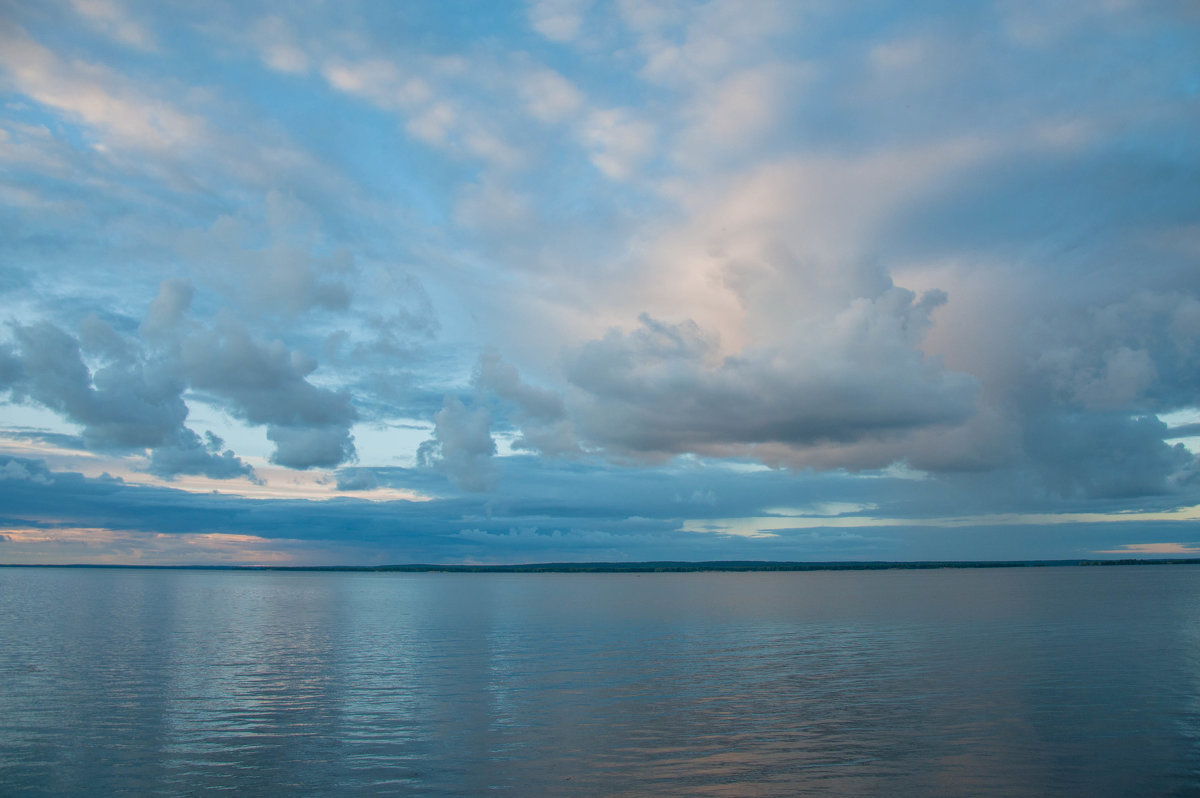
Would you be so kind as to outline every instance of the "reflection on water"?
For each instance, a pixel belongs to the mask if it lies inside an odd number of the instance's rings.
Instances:
[[[500,790],[516,795],[1070,794],[1075,795],[1192,794],[1200,784],[1200,567],[1086,568],[747,574],[374,574],[32,569],[0,569],[0,792],[177,794],[218,787],[246,792],[469,794]]]

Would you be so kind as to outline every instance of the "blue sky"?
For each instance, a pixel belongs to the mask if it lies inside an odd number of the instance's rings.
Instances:
[[[1200,13],[1187,2],[618,2],[202,3],[48,0],[0,4],[0,562],[259,563],[334,564],[682,559],[1021,559],[1200,555]]]

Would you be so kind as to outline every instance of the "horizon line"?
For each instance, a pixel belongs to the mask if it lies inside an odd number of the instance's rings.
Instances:
[[[1200,564],[1200,557],[1165,557],[1143,558],[1024,560],[926,560],[904,561],[803,561],[725,560],[689,561],[675,560],[620,562],[605,561],[516,563],[504,564],[452,563],[448,564],[418,563],[375,565],[284,565],[85,563],[0,563],[0,568],[59,568],[92,569],[265,571],[441,573],[669,573],[706,572],[770,572],[967,569],[976,568],[1068,567]]]

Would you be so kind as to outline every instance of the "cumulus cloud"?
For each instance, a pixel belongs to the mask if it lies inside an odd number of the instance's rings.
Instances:
[[[504,361],[496,350],[488,350],[481,354],[473,381],[477,389],[490,392],[514,405],[516,409],[515,422],[522,433],[512,444],[513,448],[534,451],[551,456],[579,453],[579,447],[572,423],[568,417],[561,393],[525,383],[515,366]]]
[[[211,432],[207,432],[205,442],[192,430],[183,427],[172,439],[153,449],[147,470],[151,473],[169,480],[181,474],[198,474],[214,479],[229,479],[241,477],[256,478],[254,470],[230,449],[222,450],[223,442]]]
[[[311,311],[345,311],[353,298],[350,281],[357,269],[353,254],[345,247],[330,247],[321,228],[320,217],[311,206],[289,194],[272,189],[265,193],[261,214],[243,213],[219,216],[206,230],[190,230],[174,243],[179,256],[202,267],[202,275],[241,305],[244,313],[256,315],[277,314],[292,317]],[[179,314],[188,306],[187,286],[168,280],[160,289],[160,295],[147,318],[147,333],[157,332],[157,325],[172,322],[172,313]]]
[[[1083,496],[1090,498],[1124,498],[1164,493],[1177,486],[1181,480],[1194,481],[1193,457],[1182,444],[1171,445],[1163,441],[1168,433],[1166,424],[1152,416],[1131,416],[1109,413],[1055,413],[1030,420],[1027,427],[1026,446],[1041,480],[1050,491],[1066,497]]]
[[[148,358],[103,322],[90,316],[83,325],[86,337],[92,338],[92,348],[108,358],[93,370],[84,362],[79,340],[47,321],[13,328],[17,351],[9,356],[14,365],[7,381],[0,381],[0,388],[9,388],[15,401],[30,400],[57,412],[69,420],[82,426],[82,444],[89,449],[122,451],[151,449],[149,472],[168,478],[181,474],[201,474],[220,479],[254,475],[252,469],[230,450],[219,453],[220,444],[204,446],[195,432],[183,425],[189,412],[182,395],[187,383],[171,360]]]
[[[180,279],[169,279],[161,282],[154,300],[149,307],[141,324],[141,332],[149,338],[160,337],[169,334],[182,320],[190,307],[194,294],[193,286],[187,281]]]
[[[339,491],[367,491],[375,489],[381,484],[379,479],[373,470],[366,468],[340,469],[336,475],[336,484]]]
[[[116,330],[112,324],[95,313],[89,313],[78,323],[78,338],[81,350],[88,355],[96,356],[111,361],[127,362],[137,357],[135,344]]]
[[[355,449],[353,439],[347,428],[338,426],[326,427],[303,427],[271,425],[267,427],[267,436],[277,447],[271,458],[272,462],[289,468],[302,469],[321,467],[334,467],[355,458]]]
[[[1043,323],[1031,361],[1031,373],[1049,383],[1056,400],[1098,411],[1167,411],[1194,403],[1200,394],[1200,349],[1196,344],[1200,328],[1195,320],[1200,312],[1200,300],[1181,291],[1160,292],[1142,289],[1130,295],[1116,295],[1080,308],[1064,308],[1055,319]],[[1109,289],[1114,295],[1122,292],[1118,285]]]
[[[911,346],[911,328],[923,324],[937,297],[917,301],[911,292],[893,288],[874,300],[856,300],[826,329],[791,348],[768,347],[748,349],[735,356],[718,357],[716,343],[693,322],[663,323],[643,314],[639,327],[627,334],[616,330],[580,348],[569,361],[568,378],[581,391],[579,420],[590,437],[620,451],[643,454],[745,454],[761,443],[793,446],[795,462],[803,462],[803,447],[812,444],[882,438],[926,426],[959,424],[971,415],[977,382],[969,375],[948,373]]]
[[[491,434],[491,415],[486,407],[465,405],[458,397],[446,396],[442,408],[434,416],[435,427],[433,438],[422,443],[418,451],[418,463],[424,467],[434,468],[447,475],[456,485],[464,490],[477,492],[490,490],[495,485],[498,470],[493,458],[496,452],[496,446]]]
[[[82,320],[80,340],[47,321],[14,328],[15,349],[0,348],[0,388],[8,388],[16,401],[34,401],[81,425],[85,447],[98,450],[152,449],[148,471],[167,478],[180,474],[202,474],[215,478],[254,476],[250,467],[213,437],[205,443],[185,423],[189,411],[183,395],[188,387],[207,393],[247,423],[267,426],[267,438],[277,445],[272,461],[290,468],[333,467],[356,456],[350,427],[358,417],[348,394],[316,386],[307,379],[318,366],[314,359],[277,341],[257,341],[242,323],[229,319],[176,336],[155,354],[147,356],[135,340],[121,335],[94,314]],[[163,282],[140,328],[149,339],[162,339],[179,325],[192,298],[192,287],[184,281],[170,280]],[[100,360],[94,371],[84,360],[84,349]]]
[[[29,481],[41,485],[51,485],[52,481],[49,471],[43,464],[33,461],[10,458],[0,468],[0,479]]]
[[[31,399],[83,426],[83,437],[89,448],[112,449],[148,448],[159,445],[180,429],[187,414],[187,408],[181,396],[185,383],[165,364],[115,361],[101,367],[93,373],[83,361],[78,340],[51,323],[43,322],[14,328],[23,378],[11,386],[15,397]]]
[[[181,369],[195,389],[212,394],[236,416],[254,425],[267,425],[267,435],[277,446],[273,461],[292,468],[333,466],[352,458],[355,452],[349,429],[358,416],[348,394],[316,386],[307,379],[317,367],[316,361],[298,350],[290,349],[280,341],[264,342],[253,338],[245,327],[232,319],[225,319],[210,329],[182,340],[179,348]]]

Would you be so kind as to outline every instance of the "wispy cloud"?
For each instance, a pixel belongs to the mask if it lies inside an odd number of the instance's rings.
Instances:
[[[1200,554],[1200,547],[1189,543],[1140,543],[1138,544],[1126,544],[1117,549],[1097,551],[1097,553],[1104,554],[1149,555],[1191,555]]]

